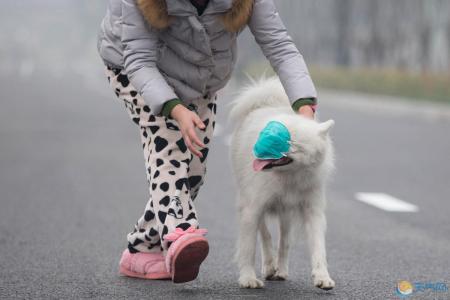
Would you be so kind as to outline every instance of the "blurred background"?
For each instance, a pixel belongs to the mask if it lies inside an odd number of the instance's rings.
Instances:
[[[450,100],[450,1],[446,0],[376,0],[319,0],[281,1],[277,0],[276,4],[290,33],[307,61],[316,84],[322,87],[388,94],[446,102]],[[2,73],[27,77],[43,68],[47,74],[57,75],[69,70],[76,74],[99,78],[91,72],[100,68],[91,62],[98,60],[95,46],[97,27],[102,17],[106,1],[82,1],[22,0],[14,1],[4,0],[2,14],[4,26],[0,34],[4,42],[1,48]],[[245,72],[258,74],[268,66],[247,30],[240,40],[240,58],[236,76],[241,76]],[[46,51],[34,51],[39,48]]]
[[[96,48],[96,36],[106,8],[106,1],[72,0],[2,0],[0,14],[0,298],[83,298],[218,299],[248,297],[303,299],[329,298],[338,299],[396,299],[396,284],[403,279],[413,283],[450,284],[450,224],[448,220],[450,184],[450,0],[275,0],[288,31],[304,56],[319,91],[320,119],[334,118],[337,123],[332,135],[337,151],[337,172],[330,186],[329,195],[327,248],[330,272],[338,287],[330,292],[316,291],[312,286],[307,252],[302,238],[292,251],[290,280],[283,283],[268,283],[265,291],[244,291],[237,288],[237,270],[231,262],[236,232],[234,199],[235,189],[228,159],[228,146],[232,125],[227,122],[228,102],[241,86],[248,83],[247,74],[256,77],[273,72],[247,29],[239,39],[239,60],[232,80],[221,94],[216,138],[210,152],[208,178],[197,204],[202,224],[210,230],[211,253],[198,280],[181,286],[165,282],[147,282],[120,277],[117,273],[118,258],[126,244],[125,237],[144,208],[148,195],[138,130],[108,86]],[[434,290],[430,286],[417,296],[432,299],[449,299],[449,292]]]

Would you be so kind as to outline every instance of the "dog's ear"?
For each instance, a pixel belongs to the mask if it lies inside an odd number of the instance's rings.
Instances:
[[[328,134],[329,130],[333,127],[335,123],[334,120],[329,120],[325,122],[319,124],[319,134],[324,137]]]

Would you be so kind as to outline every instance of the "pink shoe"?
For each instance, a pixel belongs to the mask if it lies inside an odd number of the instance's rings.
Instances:
[[[119,265],[119,272],[122,274],[130,277],[134,277],[146,279],[170,279],[171,275],[167,272],[165,264],[165,259],[162,253],[146,253],[140,252],[131,254],[127,248],[123,253]]]
[[[173,283],[179,283],[188,282],[197,278],[201,264],[207,256],[209,251],[209,245],[204,235],[208,232],[204,229],[195,229],[193,226],[184,231],[180,228],[178,228],[173,232],[165,236],[165,240],[172,241],[172,243],[169,248],[166,257],[166,267],[171,276]]]

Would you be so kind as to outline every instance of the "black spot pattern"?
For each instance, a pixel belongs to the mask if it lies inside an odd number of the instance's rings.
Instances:
[[[150,111],[150,110],[149,106],[146,105],[145,104],[143,108],[144,112],[149,113]]]
[[[191,212],[186,219],[186,221],[188,221],[192,219],[196,219],[196,214],[193,212]]]
[[[129,77],[124,74],[119,74],[117,77],[117,81],[119,81],[123,87],[127,87],[130,83],[128,78]]]
[[[159,202],[160,205],[163,205],[167,207],[170,203],[170,197],[168,196],[164,196]]]
[[[159,167],[164,164],[164,161],[163,160],[158,158],[156,161],[156,166]]]
[[[203,154],[203,157],[200,157],[200,161],[203,163],[206,160],[209,150],[208,148],[204,148],[199,151]]]
[[[178,225],[177,224],[177,228],[182,228],[183,230],[187,230],[190,226],[191,228],[191,224],[187,223],[182,223]]]
[[[137,124],[138,125],[139,125],[140,119],[139,117],[135,117],[137,118],[133,118],[133,122]]]
[[[113,71],[116,76],[120,74],[121,72],[121,70],[117,68],[112,68],[108,67],[109,69]]]
[[[165,139],[159,136],[156,136],[155,141],[155,148],[156,152],[159,152],[163,150],[168,145],[168,141]]]
[[[192,154],[190,159],[187,159],[183,160],[180,162],[187,164],[185,165],[189,165],[189,164],[192,159]]]
[[[217,106],[217,104],[215,103],[210,103],[207,105],[210,110],[215,114],[216,114]]]
[[[174,167],[179,168],[180,167],[180,163],[176,160],[170,160],[170,162]]]
[[[161,245],[161,241],[159,240],[156,241],[156,242],[152,244],[152,246],[156,246]]]
[[[205,145],[208,144],[209,144],[210,140],[208,137],[205,137],[203,141]]]
[[[137,94],[137,91],[130,91],[130,94],[133,98],[137,96],[138,92]]]
[[[156,183],[152,183],[152,190],[155,190],[157,186],[157,184]]]
[[[157,178],[160,174],[159,170],[157,170],[154,175],[153,178]]]
[[[188,185],[187,178],[180,178],[182,179],[178,179],[175,183],[176,189],[178,190],[182,190],[184,184],[185,186],[185,184]]]
[[[169,171],[168,174],[172,175],[176,175],[176,172],[174,171]]]
[[[138,245],[142,243],[144,243],[144,241],[138,238],[136,238],[132,245],[133,247]]]
[[[163,240],[164,238],[164,237],[168,232],[168,227],[165,225],[164,225],[161,236],[162,238]]]
[[[189,179],[189,184],[191,188],[195,187],[198,183],[199,184],[202,178],[201,176],[190,176]]]
[[[160,184],[160,189],[165,192],[167,192],[169,189],[169,183],[165,182],[164,182]]]
[[[152,211],[148,210],[145,213],[144,218],[146,222],[148,222],[154,219],[155,215]]]
[[[131,243],[128,243],[128,249],[130,253],[135,254],[133,253],[137,253],[140,251],[138,251],[133,247]]]
[[[183,138],[182,138],[180,139],[176,142],[176,143],[182,153],[185,153],[187,150],[187,146],[186,146]]]
[[[149,233],[150,236],[154,236],[158,235],[158,231],[157,231],[153,228],[151,228],[149,232]]]
[[[153,134],[154,134],[161,128],[158,126],[151,126],[149,127],[152,133]]]
[[[170,122],[166,122],[166,127],[171,130],[179,131],[179,127],[178,127],[174,124]]]
[[[204,130],[203,128],[202,131],[206,131],[207,128],[209,124],[209,119],[204,120],[203,122],[205,126]]]
[[[158,215],[160,222],[164,224],[164,223],[166,219],[167,213],[162,211],[160,211],[159,210]]]

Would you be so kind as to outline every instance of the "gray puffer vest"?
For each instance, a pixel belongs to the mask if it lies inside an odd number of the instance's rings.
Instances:
[[[132,84],[140,93],[152,111],[159,113],[164,103],[176,97],[188,103],[197,98],[212,95],[225,86],[229,79],[236,61],[236,40],[239,33],[248,25],[265,55],[278,75],[291,101],[303,98],[316,98],[316,92],[303,59],[292,40],[288,35],[272,0],[211,0],[203,14],[199,16],[194,6],[187,0],[109,0],[107,13],[102,23],[98,41],[98,50],[106,65],[126,70]]]

